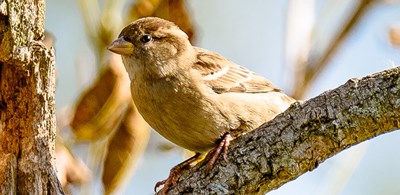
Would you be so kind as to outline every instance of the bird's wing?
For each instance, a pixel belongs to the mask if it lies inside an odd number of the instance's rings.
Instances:
[[[217,93],[237,92],[242,93],[263,93],[273,91],[281,91],[273,85],[270,81],[263,77],[251,71],[244,67],[238,65],[228,60],[222,56],[207,50],[200,48],[195,47],[198,56],[197,61],[193,66],[193,69],[198,71],[202,76],[203,82],[210,87]]]

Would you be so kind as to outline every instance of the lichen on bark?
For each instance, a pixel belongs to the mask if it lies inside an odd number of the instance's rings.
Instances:
[[[0,100],[1,117],[0,142],[0,155],[2,159],[0,163],[0,173],[4,173],[4,177],[0,177],[0,194],[63,194],[55,173],[54,158],[56,124],[55,119],[55,58],[53,49],[47,49],[41,42],[44,35],[45,0],[8,0],[0,2],[0,62],[1,66],[0,81],[0,89],[1,93]]]

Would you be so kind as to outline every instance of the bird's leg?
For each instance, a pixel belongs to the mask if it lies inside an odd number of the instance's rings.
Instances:
[[[182,172],[183,171],[189,169],[193,167],[192,163],[202,158],[202,157],[201,153],[196,153],[194,156],[179,164],[172,168],[170,171],[169,177],[165,180],[156,183],[155,190],[162,185],[164,185],[164,186],[161,190],[161,194],[166,194],[169,189],[169,187],[173,185],[179,178]],[[206,174],[210,172],[211,171],[220,155],[222,154],[225,161],[227,161],[227,152],[230,142],[232,138],[229,133],[225,133],[220,140],[218,145],[215,149],[208,153],[203,162],[207,162],[206,168],[205,170]]]
[[[169,177],[166,179],[162,181],[157,182],[154,189],[156,191],[158,187],[159,187],[163,185],[165,186],[161,189],[161,194],[166,194],[169,189],[169,187],[173,185],[179,178],[182,172],[183,171],[191,168],[194,166],[190,164],[196,161],[201,158],[201,153],[196,153],[194,156],[177,165],[170,170]]]
[[[217,160],[221,154],[222,153],[224,160],[227,161],[227,152],[230,142],[231,138],[232,139],[231,135],[227,132],[222,137],[218,145],[213,151],[209,152],[205,158],[204,162],[207,162],[207,165],[205,171],[207,175],[213,168]]]

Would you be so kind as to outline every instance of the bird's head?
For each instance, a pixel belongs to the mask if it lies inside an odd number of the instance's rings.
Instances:
[[[143,71],[155,76],[165,76],[174,72],[176,68],[184,68],[185,64],[188,60],[192,60],[194,52],[193,48],[188,39],[188,36],[181,29],[171,22],[160,18],[152,17],[148,17],[146,18],[138,19],[124,28],[121,32],[116,40],[111,43],[108,49],[113,52],[121,55],[127,70],[131,77],[138,71]]]

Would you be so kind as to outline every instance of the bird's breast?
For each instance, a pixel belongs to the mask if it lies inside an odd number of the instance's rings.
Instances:
[[[171,79],[164,79],[159,81],[155,80],[151,82],[141,82],[140,80],[132,81],[131,85],[132,95],[134,101],[139,111],[145,120],[159,133],[164,137],[176,144],[187,149],[198,152],[204,152],[214,147],[223,132],[227,130],[219,113],[214,113],[215,109],[211,109],[207,102],[196,89],[191,88],[191,84],[184,81],[178,81]]]

